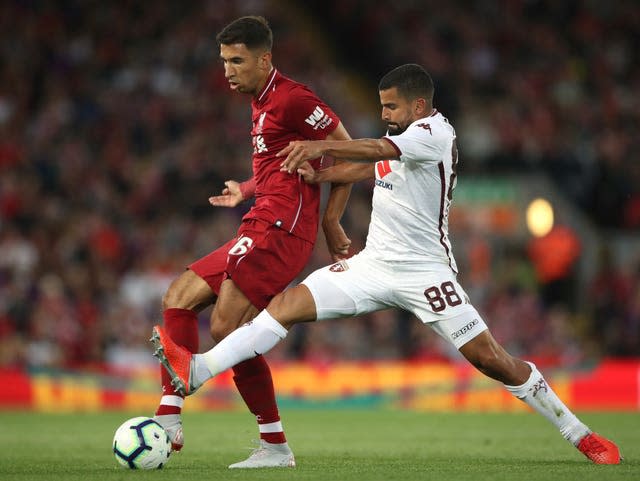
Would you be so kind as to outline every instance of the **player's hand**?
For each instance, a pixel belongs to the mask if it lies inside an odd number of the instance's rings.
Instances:
[[[348,238],[341,225],[339,222],[323,222],[323,228],[328,249],[333,261],[335,262],[348,257],[349,255],[349,250],[352,241]]]
[[[209,202],[212,206],[221,207],[235,207],[241,203],[244,200],[240,188],[240,184],[234,180],[225,181],[225,187],[222,191],[222,195],[208,197]]]
[[[314,168],[309,163],[305,161],[301,166],[297,168],[297,173],[301,175],[303,179],[306,183],[313,184],[318,182],[318,177],[316,172]]]
[[[281,163],[281,170],[290,173],[296,172],[297,170],[305,161],[321,157],[323,153],[321,148],[316,141],[291,141],[288,146],[276,154],[277,157],[286,157]]]

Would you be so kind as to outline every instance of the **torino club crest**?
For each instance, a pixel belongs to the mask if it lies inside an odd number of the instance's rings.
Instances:
[[[329,269],[332,272],[343,272],[349,269],[349,267],[346,261],[342,260],[330,266]]]

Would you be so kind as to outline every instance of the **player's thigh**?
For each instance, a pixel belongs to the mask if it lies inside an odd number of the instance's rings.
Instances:
[[[189,265],[189,270],[204,281],[208,285],[210,290],[216,297],[219,293],[222,282],[226,276],[226,270],[228,254],[229,250],[238,242],[238,237],[230,240],[215,250],[204,256],[198,259]]]
[[[310,291],[316,306],[316,316],[318,320],[331,319],[354,316],[383,309],[391,306],[387,302],[390,286],[385,282],[383,277],[376,275],[374,266],[361,256],[357,255],[351,258],[317,270],[311,274],[302,282]]]
[[[293,236],[274,226],[262,221],[252,220],[243,222],[238,230],[236,237],[206,256],[196,261],[189,266],[198,276],[205,280],[215,294],[219,296],[223,282],[227,279],[232,279],[235,287],[258,309],[263,309],[275,295],[288,286],[303,269],[311,255],[313,244]]]
[[[191,270],[187,269],[177,278],[173,281],[164,295],[162,301],[163,309],[175,308],[192,310],[198,312],[214,302],[216,296],[208,283]]]
[[[487,329],[485,322],[475,308],[470,302],[468,296],[451,271],[446,269],[421,272],[414,272],[410,275],[401,271],[396,273],[397,279],[396,300],[398,306],[410,311],[442,337],[450,342],[458,349],[479,334]]]
[[[314,244],[294,236],[279,228],[265,223],[260,222],[251,224],[239,232],[240,236],[237,243],[229,250],[226,268],[226,278],[233,280],[234,284],[249,300],[258,309],[264,309],[275,295],[282,291],[298,276],[309,260]]]
[[[219,341],[225,337],[231,332],[241,325],[253,319],[257,315],[258,310],[231,279],[226,279],[221,283],[218,299],[211,314],[210,323],[210,328],[213,339]]]

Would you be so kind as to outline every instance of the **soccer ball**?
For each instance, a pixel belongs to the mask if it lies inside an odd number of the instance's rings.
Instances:
[[[169,458],[171,451],[171,442],[166,432],[161,425],[151,418],[141,416],[127,420],[116,430],[113,441],[113,450],[116,460],[123,466],[133,469],[157,469],[162,468]]]

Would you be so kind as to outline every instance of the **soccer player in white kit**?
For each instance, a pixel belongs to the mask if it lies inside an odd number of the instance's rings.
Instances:
[[[173,342],[160,326],[155,326],[152,341],[157,348],[155,354],[171,374],[177,390],[189,395],[210,378],[239,362],[268,351],[287,335],[289,329],[296,323],[354,316],[392,307],[402,308],[412,313],[458,349],[470,363],[486,375],[503,383],[508,391],[525,402],[555,425],[566,439],[596,464],[618,464],[621,458],[618,447],[611,441],[593,432],[573,414],[554,392],[534,364],[512,357],[498,343],[456,279],[457,269],[448,234],[448,215],[456,182],[458,157],[455,131],[444,116],[432,107],[433,83],[428,73],[419,65],[407,64],[396,68],[383,77],[379,85],[382,116],[388,127],[388,134],[380,139],[361,139],[346,141],[295,141],[278,154],[283,157],[282,169],[302,175],[307,182],[352,182],[375,177],[372,214],[365,248],[353,257],[315,271],[300,284],[276,296],[258,316],[232,333],[206,353],[193,355]],[[316,172],[305,161],[323,155],[362,162],[347,162]]]

